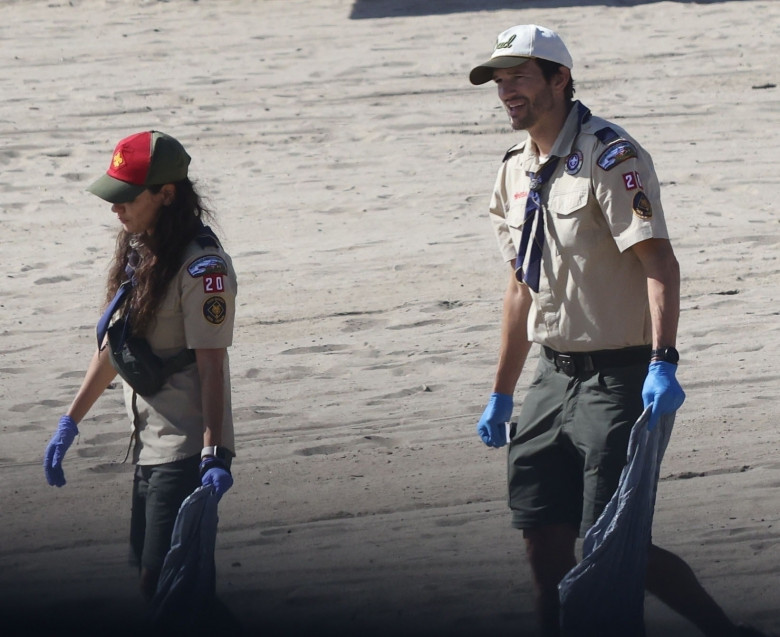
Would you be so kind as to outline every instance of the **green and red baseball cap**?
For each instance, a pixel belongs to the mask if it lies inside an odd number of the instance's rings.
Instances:
[[[160,185],[181,181],[188,176],[188,167],[191,159],[180,142],[167,134],[153,130],[134,134],[121,140],[116,146],[107,172],[87,188],[88,191],[111,203],[127,203],[132,201],[149,186]]]

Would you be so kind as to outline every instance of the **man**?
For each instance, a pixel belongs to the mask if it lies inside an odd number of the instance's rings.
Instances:
[[[489,212],[502,255],[511,270],[504,298],[500,352],[493,392],[476,429],[486,445],[498,448],[506,444],[506,424],[512,416],[514,391],[533,341],[541,345],[539,366],[508,444],[508,484],[513,526],[523,531],[535,591],[536,607],[542,635],[559,635],[557,583],[576,564],[575,541],[595,522],[615,490],[625,461],[630,429],[646,406],[653,406],[649,426],[654,427],[662,414],[676,411],[686,397],[676,379],[680,273],[665,225],[658,181],[649,154],[620,127],[593,116],[582,103],[573,100],[572,59],[561,38],[552,30],[534,25],[519,25],[499,34],[491,59],[471,70],[470,81],[478,85],[494,80],[513,129],[527,131],[528,138],[507,151],[495,184]],[[674,555],[651,544],[648,556],[647,588],[710,636],[759,634],[733,624],[700,585],[688,565]]]

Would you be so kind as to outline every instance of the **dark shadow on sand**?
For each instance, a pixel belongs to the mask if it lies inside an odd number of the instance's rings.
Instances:
[[[476,11],[485,12],[510,9],[553,8],[591,6],[631,7],[641,5],[658,3],[665,0],[518,0],[514,1],[506,0],[355,0],[349,19],[363,19],[414,16],[439,15]],[[715,4],[734,0],[670,0],[675,2],[691,4]]]
[[[94,598],[89,600],[63,601],[42,605],[31,599],[28,604],[17,605],[12,608],[0,603],[0,634],[4,637],[215,637],[219,635],[234,637],[253,637],[262,633],[249,630],[219,598],[213,601],[204,615],[194,627],[189,622],[176,622],[175,618],[169,623],[152,625],[146,615],[143,605],[115,599]]]

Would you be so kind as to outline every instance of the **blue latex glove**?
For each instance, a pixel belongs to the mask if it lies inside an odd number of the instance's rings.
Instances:
[[[685,399],[685,394],[675,376],[677,365],[663,361],[658,361],[650,364],[647,376],[644,382],[642,393],[643,402],[645,408],[652,405],[651,415],[648,424],[648,430],[652,431],[662,415],[674,412],[681,407]]]
[[[507,443],[505,423],[511,418],[513,407],[513,399],[511,395],[499,393],[493,393],[483,413],[477,426],[477,432],[484,443],[488,446],[497,448],[503,446]]]
[[[218,498],[220,498],[233,486],[233,479],[229,470],[225,464],[221,459],[213,457],[207,457],[202,460],[200,464],[201,482],[202,486],[212,486]]]
[[[49,485],[54,486],[61,487],[66,484],[66,481],[62,467],[62,462],[66,452],[79,432],[75,422],[69,415],[65,415],[60,418],[57,430],[46,447],[43,464],[46,478]]]

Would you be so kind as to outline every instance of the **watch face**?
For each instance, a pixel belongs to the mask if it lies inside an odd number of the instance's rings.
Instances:
[[[666,347],[663,352],[663,359],[668,362],[676,364],[679,360],[679,354],[677,350],[673,347]]]

